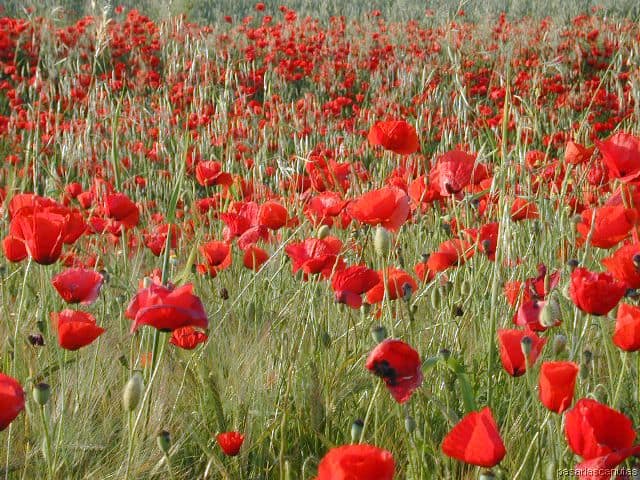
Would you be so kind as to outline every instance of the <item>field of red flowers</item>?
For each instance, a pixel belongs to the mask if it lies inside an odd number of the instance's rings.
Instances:
[[[640,308],[640,24],[591,11],[566,23],[545,19],[466,21],[463,11],[443,22],[430,12],[415,21],[391,22],[375,10],[358,19],[305,17],[286,7],[270,10],[258,2],[251,16],[225,19],[205,27],[180,17],[155,22],[138,11],[119,8],[69,24],[52,17],[0,18],[0,196],[2,216],[0,282],[0,478],[306,480],[472,479],[636,478],[640,463]]]

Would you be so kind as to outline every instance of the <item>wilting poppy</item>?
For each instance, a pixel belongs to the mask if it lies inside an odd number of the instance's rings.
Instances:
[[[90,304],[94,302],[98,296],[104,280],[103,276],[96,271],[79,268],[72,268],[64,271],[56,275],[51,281],[56,290],[64,300],[66,302],[71,304],[75,303]]]
[[[178,287],[158,285],[154,283],[147,288],[141,289],[131,301],[125,312],[125,316],[133,321],[130,332],[134,332],[142,325],[148,325],[163,331],[170,331],[187,326],[199,327],[205,330],[208,326],[208,319],[203,305],[199,297],[193,294],[193,287],[191,283]]]
[[[596,247],[603,248],[610,248],[627,238],[631,230],[638,220],[638,214],[636,210],[627,208],[622,205],[604,206],[593,209],[586,209],[581,212],[581,221],[575,225],[582,241],[589,239],[590,244]]]
[[[393,267],[388,267],[384,275],[380,270],[378,273],[379,282],[367,292],[366,299],[369,304],[374,304],[382,301],[385,293],[384,278],[386,275],[386,288],[389,301],[404,297],[408,293],[410,294],[417,291],[417,284],[414,278],[404,270]]]
[[[179,328],[173,331],[170,339],[170,343],[180,348],[187,350],[193,350],[200,344],[206,341],[208,338],[207,334],[192,327],[191,326]]]
[[[542,363],[539,376],[539,397],[543,405],[548,409],[557,413],[561,413],[569,408],[572,402],[575,388],[576,378],[579,372],[579,368],[576,363],[567,361],[549,361]]]
[[[444,454],[448,456],[469,464],[487,468],[491,468],[498,464],[505,456],[506,450],[490,408],[486,407],[480,411],[469,413],[457,424],[453,428],[444,439],[441,447]]]
[[[63,348],[67,350],[77,350],[92,343],[92,342],[106,331],[97,325],[95,317],[87,312],[66,309],[60,312],[52,312],[50,315],[56,329],[58,337],[58,344]]]
[[[608,140],[595,142],[602,155],[603,163],[608,167],[611,177],[616,178],[623,182],[633,181],[640,176],[640,139],[630,134],[620,132],[613,135]]]
[[[406,155],[411,154],[417,151],[419,147],[419,141],[414,127],[403,120],[397,120],[395,121],[380,121],[375,123],[370,129],[368,136],[369,143],[373,146],[379,145],[386,149],[402,155]]]
[[[497,331],[501,360],[504,368],[510,376],[517,377],[524,374],[528,365],[533,365],[536,361],[540,353],[546,342],[546,338],[541,338],[531,331],[527,331],[511,329],[501,329]],[[522,348],[522,341],[527,336],[531,341],[531,350],[526,361]]]
[[[395,472],[395,462],[391,453],[375,446],[366,444],[354,444],[341,446],[330,449],[320,462],[318,466],[318,475],[315,480],[392,480]]]
[[[579,400],[573,408],[565,413],[565,435],[570,448],[575,454],[580,456],[585,460],[589,460],[631,447],[636,437],[632,422],[627,416],[603,404],[591,399],[584,398]]]
[[[380,225],[392,231],[396,231],[404,224],[410,213],[409,198],[404,191],[396,187],[388,187],[390,186],[368,192],[363,195],[349,204],[348,209],[349,214],[356,220],[362,223],[374,226]]]
[[[323,239],[311,238],[306,239],[300,242],[291,242],[285,248],[286,253],[292,261],[292,270],[294,274],[300,270],[304,272],[305,276],[320,273],[323,277],[328,278],[334,270],[338,270],[340,264],[339,255],[342,249],[342,242],[337,238],[329,236]]]
[[[408,344],[400,340],[386,339],[375,347],[370,353],[366,361],[366,368],[377,376],[382,378],[391,394],[398,403],[405,403],[422,383],[423,379],[419,354]]]
[[[595,315],[606,315],[609,311],[613,309],[626,292],[626,286],[621,282],[615,280],[611,274],[604,272],[598,273],[590,271],[583,267],[578,267],[572,272],[569,287],[569,292],[571,299],[575,305],[583,311]]]
[[[0,373],[0,431],[6,429],[9,425],[20,413],[25,407],[25,398],[24,391],[19,382],[10,376]]]
[[[618,308],[615,329],[613,337],[613,343],[621,349],[630,352],[640,350],[640,308],[622,302]]]
[[[640,244],[635,243],[624,245],[614,252],[611,256],[604,258],[601,262],[604,266],[612,275],[615,279],[624,283],[629,288],[640,288]]]
[[[362,265],[357,265],[346,268],[335,273],[332,278],[331,282],[336,301],[347,305],[353,308],[359,308],[362,304],[362,300],[361,296],[375,286],[380,280],[377,272]]]
[[[239,452],[242,445],[244,441],[244,435],[234,431],[219,433],[216,437],[217,442],[225,454],[229,456],[236,456]]]

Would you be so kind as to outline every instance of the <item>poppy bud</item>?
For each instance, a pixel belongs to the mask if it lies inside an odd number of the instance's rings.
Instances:
[[[317,233],[317,238],[319,239],[323,239],[327,237],[329,235],[330,231],[330,227],[327,225],[323,225],[318,228]]]
[[[459,317],[463,315],[464,313],[464,311],[461,306],[457,305],[455,307],[454,305],[452,312],[455,317]]]
[[[171,446],[171,439],[170,434],[167,430],[163,430],[158,433],[156,440],[157,440],[157,444],[159,448],[163,453],[163,454],[168,455],[169,450]]]
[[[434,287],[431,292],[430,298],[433,309],[438,310],[441,308],[443,299],[443,289],[442,289],[438,287]]]
[[[130,412],[136,409],[140,401],[144,387],[144,383],[142,374],[140,371],[136,370],[125,386],[123,393],[123,403],[125,410]]]
[[[29,334],[28,339],[29,343],[33,346],[44,346],[44,339],[42,335],[43,334]]]
[[[470,295],[472,291],[473,287],[472,283],[468,280],[465,280],[461,282],[460,287],[460,292],[463,297],[466,297]]]
[[[357,419],[352,423],[351,428],[351,437],[352,443],[357,443],[360,441],[363,431],[364,423],[361,419]]]
[[[489,471],[482,471],[479,476],[479,480],[495,480],[496,478],[493,472]]]
[[[372,336],[374,340],[376,343],[380,343],[386,339],[387,337],[387,331],[385,327],[383,326],[377,326],[372,329]]]
[[[451,354],[450,350],[446,349],[442,349],[439,351],[440,357],[441,355],[442,360],[446,362],[450,358]]]
[[[582,216],[579,214],[577,214],[571,217],[571,222],[575,224],[578,224],[582,222]]]
[[[548,480],[555,480],[558,472],[557,464],[552,460],[547,464],[545,471],[545,478]]]
[[[552,347],[553,355],[556,356],[560,355],[564,350],[566,346],[567,342],[567,337],[562,334],[558,334],[554,336]]]
[[[415,419],[411,416],[407,415],[405,418],[405,428],[408,433],[411,434],[415,431],[416,427],[416,423]]]
[[[524,336],[521,340],[521,346],[522,352],[526,358],[524,359],[529,358],[532,348],[532,344],[533,342],[530,336]]]
[[[427,253],[422,253],[421,256],[421,262],[423,263],[427,263],[429,259],[430,255]]]
[[[579,375],[582,380],[584,380],[588,378],[590,371],[590,365],[592,358],[592,353],[588,350],[583,351],[583,358],[580,367]]]
[[[47,404],[49,400],[50,396],[50,388],[48,384],[44,383],[38,383],[33,390],[33,397],[36,402],[41,406],[43,406]]]
[[[330,334],[326,331],[324,331],[321,337],[322,344],[327,348],[331,345],[332,340]]]
[[[402,285],[403,297],[402,295],[404,301],[409,301],[413,292],[413,290],[411,284],[407,283],[406,283]]]
[[[386,257],[389,253],[391,242],[391,236],[388,230],[383,227],[379,225],[376,229],[374,240],[374,247],[375,251],[379,256]]]
[[[143,282],[143,288],[148,288],[153,284],[153,280],[149,277],[144,277]]]
[[[251,319],[255,318],[255,302],[251,301],[247,306],[247,317]]]
[[[492,248],[492,244],[491,240],[487,239],[486,239],[482,241],[481,244],[483,250],[482,251],[486,253],[489,252],[491,252]]]
[[[571,272],[576,268],[579,266],[579,261],[576,259],[570,259],[569,261],[568,259],[567,266],[569,267],[569,271]]]
[[[221,287],[219,291],[219,295],[222,300],[226,300],[229,298],[229,294],[228,290],[224,287]]]
[[[543,327],[547,327],[547,328],[555,326],[560,318],[561,314],[560,307],[557,298],[555,296],[551,296],[542,309],[540,313],[540,323]]]

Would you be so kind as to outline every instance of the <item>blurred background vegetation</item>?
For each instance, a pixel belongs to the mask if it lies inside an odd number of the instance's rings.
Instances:
[[[428,9],[433,12],[436,19],[448,20],[463,9],[466,20],[479,21],[490,19],[503,12],[510,18],[533,17],[550,17],[558,21],[565,21],[599,7],[601,15],[639,19],[640,15],[640,2],[636,0],[613,0],[609,1],[585,0],[430,0],[370,0],[365,2],[349,0],[264,0],[266,11],[276,14],[279,6],[284,5],[295,10],[300,14],[323,18],[334,16],[344,16],[348,18],[358,18],[374,10],[379,10],[388,21],[400,21],[423,18]],[[219,22],[227,15],[231,15],[235,21],[253,13],[256,0],[122,0],[111,2],[96,0],[0,0],[0,5],[4,7],[4,16],[24,16],[27,9],[32,9],[35,14],[46,16],[58,8],[58,15],[71,21],[86,15],[94,14],[104,8],[111,11],[120,4],[127,9],[135,8],[154,19],[161,19],[171,15],[185,14],[189,20],[212,24]]]

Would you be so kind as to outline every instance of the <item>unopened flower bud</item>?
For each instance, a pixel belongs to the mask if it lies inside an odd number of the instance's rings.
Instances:
[[[48,403],[50,396],[50,386],[45,383],[38,383],[33,390],[33,397],[36,402],[37,403],[42,406],[46,405]]]
[[[441,355],[442,360],[446,361],[450,358],[451,354],[450,350],[446,349],[442,349],[439,351],[440,357]]]
[[[319,239],[323,239],[327,237],[329,235],[330,231],[330,227],[327,225],[323,225],[318,228],[317,233],[317,238]]]
[[[352,443],[358,443],[360,440],[362,435],[364,424],[364,423],[361,419],[357,419],[352,423],[351,428],[351,437]]]
[[[153,284],[153,280],[149,277],[144,277],[143,282],[143,288],[148,288]]]
[[[530,355],[532,348],[532,342],[533,344],[531,337],[527,336],[524,336],[521,341],[521,349],[525,357],[525,359],[528,359]]]
[[[163,430],[158,433],[156,440],[157,440],[157,444],[160,450],[167,456],[171,446],[171,439],[170,434],[167,430]]]
[[[136,370],[125,386],[123,393],[123,405],[125,409],[130,412],[136,409],[141,399],[144,387],[144,380],[141,372]]]
[[[555,295],[552,295],[543,307],[540,313],[540,321],[541,325],[547,328],[555,326],[559,322],[561,315],[560,306],[558,301]]]
[[[553,355],[556,356],[560,355],[565,349],[567,344],[567,337],[562,334],[555,335],[553,340],[552,347]]]
[[[402,286],[403,296],[403,300],[408,301],[409,301],[413,292],[412,286],[408,283],[404,283]]]
[[[380,256],[385,258],[388,254],[390,249],[391,241],[391,235],[389,231],[385,228],[381,226],[377,226],[375,233],[374,242],[374,246],[375,252]]]
[[[569,267],[570,272],[574,272],[572,271],[579,266],[579,261],[576,259],[571,259],[567,262],[567,266]]]
[[[380,343],[386,339],[387,337],[387,331],[385,327],[380,325],[381,326],[377,326],[372,329],[372,336],[374,340],[376,343]]]
[[[479,476],[479,480],[495,480],[496,478],[493,472],[489,471],[482,471]]]
[[[405,428],[408,433],[411,434],[416,430],[416,423],[415,419],[411,416],[407,415],[405,418]]]
[[[444,294],[443,289],[435,285],[432,289],[430,297],[431,303],[431,305],[434,310],[438,310],[441,308]]]
[[[575,215],[571,217],[571,222],[575,224],[581,223],[582,221],[582,216],[578,214]]]
[[[219,291],[219,295],[222,300],[226,300],[229,298],[229,294],[228,290],[224,287],[221,287]]]

